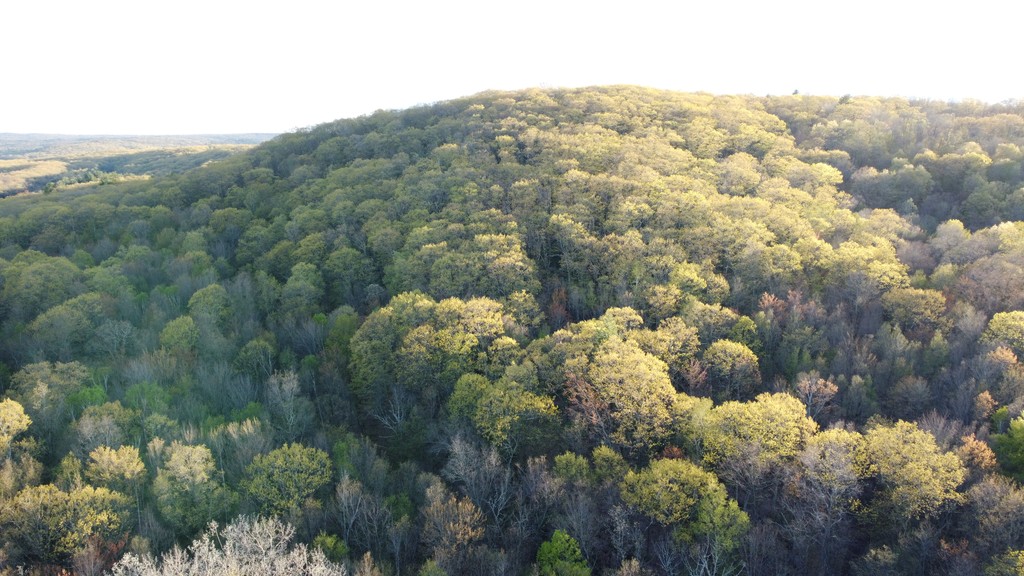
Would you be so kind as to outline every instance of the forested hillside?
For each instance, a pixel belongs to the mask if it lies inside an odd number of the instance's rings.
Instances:
[[[1024,106],[869,98],[717,96],[610,87],[497,93],[319,125],[180,175],[0,199],[0,567],[83,574],[132,574],[178,573],[190,562],[217,572],[385,575],[569,574],[1019,574],[1024,563],[1024,303]]]

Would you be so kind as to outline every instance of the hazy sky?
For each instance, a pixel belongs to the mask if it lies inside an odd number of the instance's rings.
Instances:
[[[292,0],[277,2],[210,0],[6,0],[0,4],[0,132],[91,134],[181,134],[285,131],[386,108],[401,108],[496,89],[624,84],[713,93],[898,95],[946,100],[972,98],[993,102],[1024,97],[1024,82],[1020,78],[1020,23],[1024,7],[993,0],[943,3],[912,0],[861,0],[841,3],[812,0],[629,1],[613,3],[548,0],[486,1]]]

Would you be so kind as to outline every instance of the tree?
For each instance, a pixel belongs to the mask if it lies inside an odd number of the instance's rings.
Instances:
[[[991,440],[992,446],[1001,467],[1004,471],[1019,480],[1024,477],[1024,417],[1018,417],[1011,421],[1005,433],[992,435]]]
[[[479,375],[467,374],[458,380],[448,403],[451,415],[467,417],[484,439],[510,456],[515,454],[521,442],[529,436],[531,432],[543,428],[546,420],[550,423],[557,411],[551,398],[530,392],[517,382],[504,378],[494,383]]]
[[[81,389],[89,377],[88,369],[80,362],[60,363],[41,362],[25,366],[12,377],[13,396],[23,407],[40,432],[39,436],[49,444],[53,442],[57,434],[65,424],[74,417],[68,399]]]
[[[777,462],[794,457],[804,446],[806,442],[817,430],[817,424],[807,416],[805,407],[799,400],[787,394],[776,394],[762,393],[752,402],[726,402],[712,409],[705,422],[698,426],[704,448],[704,462],[718,467],[727,459],[738,456],[745,446],[755,446],[764,458]]]
[[[736,553],[749,526],[749,518],[730,497],[714,475],[686,460],[676,459],[654,460],[649,467],[639,472],[628,472],[620,485],[624,501],[660,524],[671,529],[675,540],[686,547],[691,566],[702,567],[698,573],[724,573],[736,568],[739,561]]]
[[[82,356],[85,352],[85,346],[93,335],[97,324],[105,315],[103,296],[96,293],[87,293],[64,302],[45,311],[28,325],[28,331],[43,357],[66,361],[75,356]]]
[[[1012,311],[1010,312],[996,312],[990,321],[982,337],[984,342],[996,345],[1002,344],[1009,347],[1018,356],[1024,355],[1024,311]]]
[[[138,450],[132,446],[122,446],[116,449],[101,445],[90,453],[85,473],[86,478],[92,483],[102,485],[119,492],[126,494],[133,494],[138,487],[145,469]]]
[[[28,429],[31,424],[31,420],[24,410],[21,404],[8,398],[4,398],[0,403],[0,452],[5,453],[7,459],[10,459],[12,455],[12,447],[13,439],[20,434]]]
[[[457,435],[451,442],[449,459],[442,472],[446,478],[459,484],[475,505],[489,516],[494,525],[501,526],[513,498],[514,490],[512,471],[509,465],[501,459],[495,448],[477,445],[473,442]]]
[[[923,342],[929,341],[937,330],[948,331],[951,323],[945,318],[946,306],[946,297],[940,292],[932,289],[909,288],[894,288],[883,295],[881,299],[883,307],[892,318],[909,337]]]
[[[316,265],[306,262],[301,262],[293,265],[290,276],[281,291],[281,307],[279,312],[282,317],[297,319],[310,317],[320,310],[320,303],[324,295],[324,285],[322,276]]]
[[[806,407],[807,415],[817,421],[822,422],[832,406],[831,403],[838,391],[838,386],[829,379],[821,378],[818,373],[813,371],[809,373],[801,373],[797,375],[795,386],[796,395]]]
[[[296,514],[300,509],[304,502],[329,482],[332,476],[332,468],[329,456],[322,450],[306,447],[300,444],[287,444],[267,454],[257,455],[246,469],[246,478],[242,484],[245,493],[256,502],[261,514],[272,515]]]
[[[589,576],[591,571],[583,557],[578,542],[562,530],[556,530],[549,541],[542,543],[537,553],[536,564],[542,576]]]
[[[298,376],[294,371],[274,373],[267,381],[265,385],[265,403],[271,416],[271,422],[280,439],[287,441],[293,441],[303,436],[311,427],[316,413],[313,404],[306,396],[301,393]]]
[[[272,345],[264,338],[254,338],[242,346],[234,360],[233,365],[235,369],[259,381],[269,378],[274,373],[274,361],[275,351]]]
[[[891,426],[877,425],[867,430],[856,452],[855,459],[861,477],[875,480],[881,488],[867,507],[868,514],[887,528],[905,527],[912,522],[936,516],[945,506],[963,502],[963,495],[956,490],[966,477],[966,470],[956,454],[941,451],[932,435],[919,429],[916,424],[900,421]]]
[[[1006,550],[1017,550],[1024,547],[1024,491],[1014,482],[996,473],[985,477],[967,491],[966,498],[967,507],[963,516],[964,527],[972,536],[972,544],[981,557],[992,557]]]
[[[140,412],[123,407],[119,401],[115,401],[84,407],[81,415],[72,427],[75,437],[73,448],[77,456],[84,458],[94,449],[101,446],[118,447],[128,439],[139,434]]]
[[[352,377],[352,392],[367,412],[373,411],[385,401],[396,378],[394,356],[406,333],[414,327],[428,320],[436,303],[427,296],[417,293],[408,293],[397,296],[385,307],[379,309],[370,314],[352,337],[350,344],[352,357],[349,367]]]
[[[19,253],[4,272],[5,282],[0,293],[9,311],[9,318],[17,322],[28,322],[44,311],[63,302],[78,293],[83,292],[81,270],[65,257],[49,257],[32,249]]]
[[[995,558],[985,569],[984,576],[1018,576],[1024,573],[1024,550],[1009,550]]]
[[[187,552],[177,547],[163,555],[159,560],[130,553],[115,564],[111,571],[112,576],[159,576],[185,574],[200,576],[213,576],[223,574],[243,574],[257,576],[285,574],[300,576],[346,576],[348,572],[345,568],[328,561],[319,548],[308,549],[303,543],[293,544],[295,528],[274,518],[255,518],[240,516],[222,528],[212,522],[202,536],[193,541]]]
[[[51,484],[26,488],[17,494],[0,512],[0,524],[7,540],[16,547],[18,558],[22,561],[32,563],[66,564],[77,551],[84,547],[89,538],[96,537],[105,542],[114,542],[124,537],[129,527],[129,501],[124,495],[107,489],[84,486],[65,492]]]
[[[199,339],[200,333],[193,319],[189,316],[181,316],[167,323],[160,334],[159,340],[162,347],[175,356],[188,358],[194,356]]]
[[[776,506],[777,502],[764,502],[764,498],[770,498],[778,492],[768,489],[768,485],[781,479],[779,475],[784,465],[792,461],[804,447],[806,442],[817,430],[818,426],[806,413],[805,407],[799,400],[787,394],[773,394],[763,393],[751,402],[726,402],[712,409],[703,420],[695,423],[695,432],[703,448],[703,461],[720,474],[724,481],[737,491],[742,504],[747,508],[755,502]]]
[[[656,330],[637,330],[630,333],[629,337],[637,343],[641,349],[666,363],[672,383],[678,390],[684,386],[685,375],[689,366],[695,361],[700,345],[695,328],[688,326],[680,317],[671,317],[661,321]]]
[[[425,544],[431,549],[433,558],[448,574],[462,574],[469,546],[483,537],[484,531],[484,518],[477,508],[468,498],[457,499],[447,491],[441,483],[437,482],[429,486],[426,491],[426,505],[423,510],[424,522],[422,537]]]
[[[135,349],[136,343],[137,331],[131,323],[121,320],[105,320],[95,331],[96,340],[92,343],[95,348],[103,352],[112,360],[120,359]]]
[[[761,382],[761,378],[757,357],[746,345],[729,340],[717,340],[704,351],[703,360],[708,369],[709,383],[716,399],[748,399],[757,389]]]
[[[188,535],[195,534],[210,520],[223,519],[233,507],[236,499],[235,495],[216,478],[217,473],[211,452],[206,446],[181,444],[176,441],[166,448],[164,460],[158,471],[152,486],[158,509],[163,516],[179,534]]]
[[[797,466],[791,469],[788,483],[793,492],[793,496],[784,500],[784,505],[792,516],[786,526],[793,542],[804,562],[803,568],[807,572],[823,573],[838,570],[844,561],[849,544],[850,524],[855,499],[861,492],[857,467],[854,460],[856,450],[861,440],[860,434],[836,428],[824,431],[809,438],[805,447],[797,456]]]
[[[594,354],[587,373],[588,379],[602,401],[610,406],[615,427],[611,434],[611,439],[630,450],[637,451],[656,449],[668,441],[673,432],[673,426],[677,412],[677,398],[668,376],[668,367],[664,362],[644,352],[633,341],[611,338],[603,343]]]
[[[231,315],[231,304],[229,296],[225,288],[219,284],[211,284],[198,290],[189,298],[188,305],[189,314],[195,319],[203,320],[220,327]]]

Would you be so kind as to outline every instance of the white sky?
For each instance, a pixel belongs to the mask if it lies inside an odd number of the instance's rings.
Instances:
[[[712,93],[897,95],[945,100],[971,98],[992,102],[1024,97],[1020,74],[1021,36],[1018,30],[1024,5],[993,0],[946,2],[911,0],[721,0],[713,2],[632,0],[618,3],[568,0],[467,1],[463,0],[290,0],[283,2],[220,0],[2,0],[0,10],[0,132],[86,134],[171,134],[281,132],[337,119],[464,96],[490,89],[627,84]]]

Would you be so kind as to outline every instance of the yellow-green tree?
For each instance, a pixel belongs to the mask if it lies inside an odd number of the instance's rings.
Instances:
[[[103,486],[127,494],[132,494],[142,480],[145,468],[138,451],[134,446],[122,446],[116,449],[101,445],[90,453],[84,476],[92,483]]]
[[[904,527],[915,521],[934,517],[946,507],[963,501],[963,495],[957,490],[966,477],[966,469],[957,455],[940,449],[933,436],[913,423],[899,421],[892,425],[875,425],[866,431],[855,455],[855,461],[862,477],[876,482],[880,488],[867,506],[866,512],[871,519],[888,529]]]
[[[710,410],[705,417],[694,423],[695,432],[703,448],[703,461],[722,476],[723,480],[738,492],[745,506],[752,498],[766,497],[774,491],[764,490],[771,482],[779,480],[779,475],[784,465],[792,461],[804,447],[807,441],[818,429],[818,424],[806,414],[805,406],[796,398],[787,394],[775,394],[763,393],[751,402],[726,402]]]
[[[744,344],[730,340],[717,340],[704,351],[703,359],[708,371],[708,380],[715,398],[722,400],[749,398],[757,389],[761,382],[761,376],[756,355]]]
[[[13,396],[24,408],[38,430],[37,436],[50,444],[66,423],[74,417],[69,400],[74,394],[82,389],[89,376],[87,367],[79,362],[59,363],[42,362],[26,365],[12,377]]]
[[[983,335],[983,341],[996,345],[1004,345],[1009,347],[1019,356],[1024,355],[1024,311],[1012,311],[1010,312],[999,312],[993,315]]]
[[[713,566],[708,573],[722,573],[739,563],[737,552],[749,527],[749,517],[739,507],[736,501],[729,498],[724,487],[713,474],[684,459],[662,459],[653,461],[650,466],[638,472],[629,471],[620,485],[623,501],[665,527],[671,529],[674,539],[686,548],[689,558],[695,565],[708,564]]]
[[[453,392],[448,401],[450,416],[467,418],[483,438],[508,456],[514,455],[522,441],[530,437],[532,433],[553,426],[557,411],[552,398],[532,392],[514,379],[504,378],[492,383],[485,377],[475,374],[466,374],[457,381]]]
[[[196,534],[211,520],[223,519],[235,504],[236,496],[219,481],[212,454],[205,445],[188,445],[174,442],[166,449],[164,461],[158,471],[152,487],[159,512],[179,534],[190,535]]]
[[[27,430],[31,424],[31,419],[25,412],[21,404],[11,399],[6,398],[0,402],[0,452],[4,453],[6,458],[10,458],[12,454],[11,451],[13,440],[16,436]]]
[[[84,547],[90,538],[97,538],[104,542],[115,542],[124,536],[130,527],[130,501],[122,494],[105,489],[85,486],[66,492],[50,484],[25,488],[0,510],[0,522],[6,539],[14,548],[17,560],[29,564],[67,564],[73,555]]]
[[[261,514],[272,515],[282,515],[298,512],[306,501],[331,480],[332,470],[330,459],[326,452],[295,443],[285,445],[264,455],[257,455],[246,470],[246,477],[242,484],[245,492],[256,504]]]

